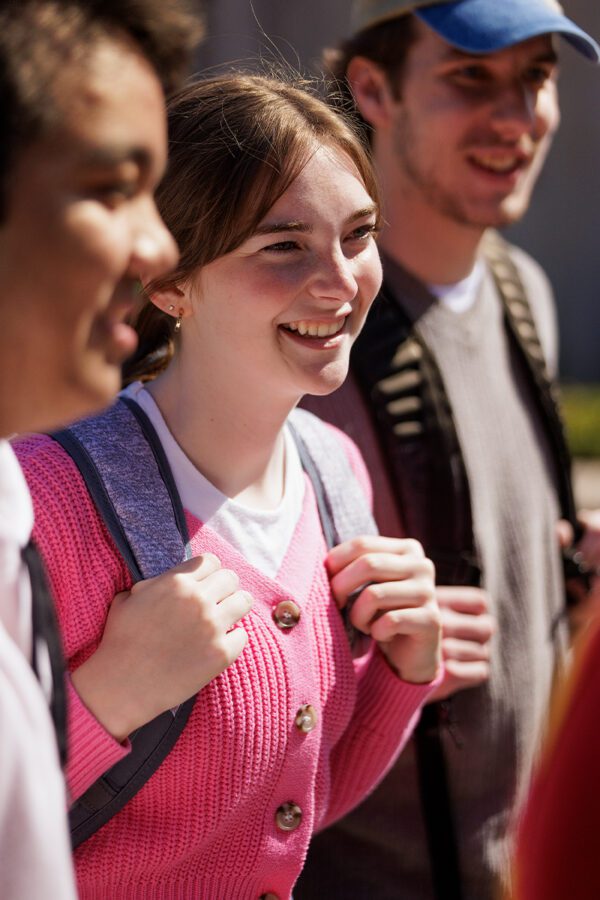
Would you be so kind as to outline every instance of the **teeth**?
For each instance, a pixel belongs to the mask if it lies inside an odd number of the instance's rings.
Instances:
[[[518,162],[518,158],[514,156],[500,158],[496,157],[478,156],[473,159],[480,165],[499,173],[504,173],[514,169]]]
[[[313,337],[329,337],[338,333],[344,327],[345,318],[333,323],[327,324],[302,320],[288,323],[285,327],[289,330],[297,332],[302,336],[307,335]]]

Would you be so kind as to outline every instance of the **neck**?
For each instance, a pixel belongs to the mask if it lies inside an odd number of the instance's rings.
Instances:
[[[403,176],[395,158],[385,159],[385,149],[375,146],[374,156],[384,199],[384,215],[385,225],[379,239],[379,245],[386,254],[426,284],[452,284],[462,280],[470,274],[475,264],[485,228],[465,225],[452,219],[429,204],[418,189]]]
[[[283,488],[284,462],[283,425],[293,406],[293,402],[275,404],[265,398],[264,391],[242,378],[220,377],[218,370],[208,366],[186,365],[184,353],[174,359],[165,373],[148,386],[174,438],[191,461],[208,480],[228,497],[242,500],[250,506],[273,508],[280,502]]]

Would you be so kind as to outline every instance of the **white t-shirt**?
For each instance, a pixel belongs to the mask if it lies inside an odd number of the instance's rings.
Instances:
[[[477,260],[471,273],[464,279],[453,284],[445,285],[428,285],[430,292],[439,299],[443,306],[453,312],[460,314],[471,308],[475,301],[485,273],[485,265],[482,260]]]
[[[31,595],[28,576],[21,559],[21,549],[28,543],[33,522],[31,500],[20,468],[8,443],[0,440],[0,897],[4,900],[30,900],[47,897],[53,900],[75,900],[76,895],[67,826],[65,786],[59,763],[54,730],[45,698],[29,664],[32,640],[31,619]]]
[[[301,513],[304,497],[305,481],[296,445],[288,429],[284,429],[285,461],[284,487],[281,503],[273,510],[254,509],[229,498],[214,486],[191,462],[174,438],[153,398],[139,381],[128,387],[123,393],[136,401],[147,415],[156,431],[166,455],[184,508],[210,527],[239,551],[256,568],[271,578],[275,577],[281,566]]]

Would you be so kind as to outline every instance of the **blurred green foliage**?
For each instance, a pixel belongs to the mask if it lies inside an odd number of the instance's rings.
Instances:
[[[587,457],[600,457],[600,384],[562,384],[560,393],[563,413],[570,446],[573,456]]]

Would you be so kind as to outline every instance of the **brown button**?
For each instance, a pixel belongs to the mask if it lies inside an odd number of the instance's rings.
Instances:
[[[288,600],[284,600],[277,604],[273,610],[273,618],[278,627],[283,630],[288,630],[294,627],[298,624],[301,615],[301,611],[295,602]]]
[[[277,827],[280,831],[290,832],[296,830],[300,824],[302,819],[302,812],[299,806],[293,802],[288,802],[283,804],[277,809],[275,818]]]
[[[273,893],[265,893],[258,899],[261,900],[280,900],[279,896]]]
[[[316,711],[312,705],[307,704],[300,707],[295,718],[295,725],[300,732],[307,734],[312,731],[317,723],[318,717]]]

